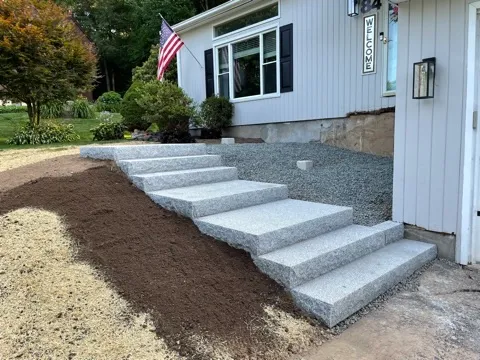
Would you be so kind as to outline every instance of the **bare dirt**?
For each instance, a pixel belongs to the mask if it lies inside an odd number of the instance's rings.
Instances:
[[[190,358],[200,357],[195,336],[214,340],[219,344],[225,343],[235,358],[259,357],[264,358],[277,346],[278,336],[265,329],[265,308],[275,308],[295,319],[305,322],[296,312],[292,301],[282,288],[256,269],[248,254],[201,234],[191,221],[158,207],[130,183],[114,165],[66,158],[40,163],[13,176],[2,178],[2,189],[10,189],[0,192],[0,214],[28,206],[52,211],[64,217],[67,229],[79,247],[79,259],[85,260],[103,273],[115,288],[137,311],[151,314],[158,335],[166,340],[169,347]],[[302,335],[305,345],[319,337],[320,327],[310,326],[309,336]],[[69,171],[68,177],[46,177],[32,180],[20,186],[15,186],[40,174],[57,174]],[[81,172],[71,173],[92,166],[96,166]]]
[[[70,155],[68,156],[61,156],[29,164],[25,166],[17,167],[7,171],[0,172],[0,192],[9,190],[42,177],[61,177],[70,176],[76,173],[81,172],[94,167],[98,167],[100,163],[80,158],[78,155]]]

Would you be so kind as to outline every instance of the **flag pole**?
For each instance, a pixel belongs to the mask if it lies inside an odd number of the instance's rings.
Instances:
[[[185,47],[196,61],[202,69],[204,68],[200,62],[197,58],[192,52],[186,44],[184,42],[184,45]],[[168,23],[162,15],[160,12],[159,14],[163,21],[164,21],[170,26]]]

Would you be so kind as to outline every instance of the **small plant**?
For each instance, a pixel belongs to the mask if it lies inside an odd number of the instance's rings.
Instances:
[[[96,105],[97,111],[101,112],[106,111],[110,112],[115,113],[119,112],[122,99],[121,95],[116,92],[112,91],[103,94],[98,98],[95,105]]]
[[[121,122],[113,120],[113,116],[109,113],[100,113],[100,119],[101,121],[99,125],[89,131],[92,132],[94,141],[99,141],[118,140],[124,138],[124,132],[126,129],[125,125]]]
[[[26,106],[12,105],[3,105],[5,106],[0,106],[0,114],[13,113],[18,113],[27,112],[27,108]]]
[[[218,137],[220,137],[223,129],[232,125],[232,118],[234,114],[234,108],[232,103],[227,99],[222,97],[216,96],[208,98],[201,104],[200,109],[200,116],[202,123],[210,132]]]
[[[95,114],[90,104],[86,98],[85,97],[81,97],[76,100],[75,100],[71,106],[72,117],[74,118],[78,118],[85,119],[94,118]]]
[[[20,145],[33,144],[42,144],[63,143],[76,141],[80,139],[79,135],[75,133],[74,128],[72,124],[65,124],[54,122],[46,122],[34,127],[29,123],[27,124],[14,134],[15,135],[6,142],[9,144]]]
[[[152,123],[144,119],[145,111],[139,104],[138,106],[137,100],[141,98],[143,89],[143,83],[138,81],[133,83],[125,94],[125,95],[120,108],[120,112],[123,117],[123,123],[126,127],[128,131],[132,132],[136,130],[142,131],[146,131],[152,124]]]
[[[40,106],[40,110],[41,118],[48,119],[54,119],[61,118],[64,111],[64,103],[60,101],[53,101],[51,102],[50,102]]]

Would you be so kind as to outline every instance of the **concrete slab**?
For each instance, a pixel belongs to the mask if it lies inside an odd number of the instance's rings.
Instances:
[[[233,180],[235,181],[221,182],[153,192],[147,194],[154,202],[161,206],[191,218],[206,216],[280,200],[288,199],[288,189],[285,185],[281,185],[240,180]]]
[[[255,263],[263,272],[288,288],[292,288],[314,279],[330,271],[349,263],[354,260],[369,254],[385,246],[385,240],[384,233],[378,229],[357,225],[353,225],[280,249],[253,259]]]
[[[480,290],[480,273],[445,260],[437,260],[416,279],[408,284],[386,301],[362,317],[342,333],[329,341],[304,353],[292,356],[291,360],[395,360],[418,359],[468,360],[480,360],[480,318],[478,314],[480,307],[480,297],[478,293],[469,290]]]
[[[168,189],[211,183],[229,181],[238,179],[237,170],[236,168],[228,167],[215,167],[211,168],[175,171],[138,175],[134,175],[130,177],[134,184],[145,192],[149,192]]]
[[[289,199],[284,200],[196,219],[195,222],[202,232],[232,245],[246,250],[255,255],[262,255],[274,250],[317,236],[321,234],[353,224],[352,208],[341,207],[317,203]]]
[[[119,167],[128,175],[173,171],[214,167],[218,167],[222,165],[222,161],[221,156],[215,155],[199,155],[197,156],[169,157],[163,158],[146,159],[120,160],[118,163]]]
[[[297,167],[302,170],[306,171],[312,169],[313,167],[313,161],[309,160],[305,160],[307,161],[297,161]]]
[[[437,250],[435,245],[407,240],[400,240],[353,262],[330,272],[300,286],[293,289],[292,294],[294,299],[301,308],[325,322],[327,326],[332,327],[365,306],[387,290],[433,259],[437,257]]]
[[[235,143],[235,138],[222,138],[221,140],[221,144],[226,145],[234,145]]]

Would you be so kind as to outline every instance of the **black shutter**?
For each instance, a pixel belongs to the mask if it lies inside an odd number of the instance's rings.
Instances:
[[[280,89],[281,93],[289,92],[293,91],[293,24],[289,24],[281,27],[280,30],[280,70],[281,80]]]
[[[205,51],[205,74],[206,92],[206,96],[207,98],[213,96],[215,91],[214,88],[214,78],[213,49],[210,49]]]

